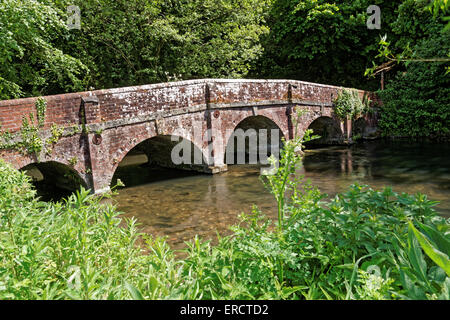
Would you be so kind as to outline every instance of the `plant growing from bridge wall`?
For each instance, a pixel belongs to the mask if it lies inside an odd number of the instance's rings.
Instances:
[[[11,143],[12,137],[12,135],[8,130],[4,131],[1,130],[2,128],[0,123],[0,149],[7,149],[12,147],[10,146],[14,145]]]
[[[0,149],[14,149],[26,154],[35,154],[39,161],[39,155],[43,150],[48,155],[50,154],[53,147],[63,136],[69,136],[81,133],[82,129],[77,125],[72,125],[72,131],[64,135],[64,128],[59,126],[55,123],[52,124],[50,128],[50,136],[46,139],[43,137],[45,132],[41,131],[44,127],[47,108],[47,103],[45,99],[40,97],[35,101],[36,116],[31,112],[28,117],[24,116],[22,119],[22,126],[18,133],[14,134],[11,133],[7,130],[2,132],[0,127]]]
[[[341,120],[345,120],[355,118],[359,115],[364,114],[369,112],[370,108],[370,100],[367,95],[364,95],[363,99],[360,98],[357,90],[344,88],[339,92],[338,97],[334,100],[335,108],[334,112]]]
[[[61,127],[54,123],[51,127],[51,137],[46,141],[52,144],[56,144],[60,139],[62,136],[64,132],[64,128]]]
[[[21,140],[17,142],[11,142],[13,135],[8,132],[2,133],[3,142],[0,146],[1,149],[15,149],[20,151],[25,154],[35,154],[37,158],[39,154],[47,144],[41,137],[38,130],[44,126],[47,103],[45,99],[40,97],[35,101],[36,117],[36,124],[35,122],[33,113],[30,113],[28,119],[25,115],[22,119],[22,126],[19,132],[19,135]]]
[[[15,149],[24,153],[33,154],[31,153],[39,154],[45,144],[39,134],[39,129],[44,126],[46,109],[47,104],[44,98],[39,97],[35,102],[37,125],[35,122],[33,113],[30,114],[28,119],[25,115],[22,119],[22,126],[19,133],[21,140],[17,142],[13,142],[14,136],[9,131],[1,132],[0,137],[0,149]]]
[[[104,129],[98,129],[93,132],[97,135],[101,135],[103,133]]]
[[[45,117],[47,105],[47,103],[45,99],[41,97],[40,97],[36,100],[35,104],[37,121],[38,121],[38,125],[41,129],[44,125],[45,121]]]
[[[22,127],[20,131],[21,141],[16,145],[22,152],[30,154],[34,153],[37,156],[43,148],[44,143],[39,134],[39,128],[34,124],[33,115],[30,113],[29,120],[25,117],[23,117],[22,122]]]
[[[71,133],[70,131],[69,135],[74,135],[79,134],[83,132],[83,130],[82,126],[75,124],[70,127],[71,129]]]
[[[73,157],[68,160],[68,161],[71,167],[75,167],[78,162],[78,158],[77,157]]]

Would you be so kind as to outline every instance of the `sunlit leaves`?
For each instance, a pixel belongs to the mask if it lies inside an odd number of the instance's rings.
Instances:
[[[5,0],[0,3],[0,99],[14,98],[25,95],[38,95],[66,91],[72,91],[81,90],[84,86],[84,78],[87,73],[87,68],[81,62],[61,50],[56,43],[59,38],[67,34],[67,28],[60,16],[58,10],[42,2],[33,0],[27,1]]]
[[[424,251],[428,256],[450,276],[450,264],[449,255],[450,251],[449,249],[450,245],[450,241],[443,236],[438,232],[432,228],[428,226],[423,226],[421,227],[427,229],[429,234],[433,235],[437,242],[434,243],[429,240],[426,236],[416,229],[412,223],[409,223],[409,228],[414,234],[417,240]]]
[[[362,81],[364,72],[376,52],[376,43],[379,37],[379,32],[367,29],[366,22],[368,17],[366,12],[368,7],[374,3],[367,1],[334,1],[320,0],[316,1],[308,0],[275,0],[270,12],[269,24],[271,31],[265,42],[265,55],[262,61],[263,68],[260,72],[271,77],[282,78],[291,78],[350,87],[373,86],[377,82]],[[398,4],[391,1],[377,1],[383,12],[382,23],[383,27],[382,32],[387,33],[387,27],[394,19],[394,12]]]

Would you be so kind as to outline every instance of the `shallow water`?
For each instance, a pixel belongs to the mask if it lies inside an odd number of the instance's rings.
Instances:
[[[136,217],[143,232],[159,236],[167,236],[170,244],[176,248],[180,248],[184,241],[190,240],[197,234],[204,238],[214,239],[217,231],[226,235],[229,226],[235,223],[240,212],[250,213],[253,203],[267,215],[275,220],[276,212],[275,201],[259,180],[259,166],[244,165],[242,166],[229,166],[229,171],[221,174],[208,175],[165,169],[155,169],[139,166],[122,168],[119,175],[128,187],[121,190],[115,198],[119,208],[128,217]],[[323,192],[331,196],[346,190],[353,182],[370,185],[377,190],[388,184],[397,192],[415,193],[419,192],[427,194],[430,199],[442,202],[435,208],[443,215],[450,216],[450,145],[396,142],[368,142],[347,147],[336,146],[307,150],[304,160],[303,174]]]

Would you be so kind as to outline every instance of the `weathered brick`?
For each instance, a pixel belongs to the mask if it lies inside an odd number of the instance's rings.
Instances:
[[[108,188],[118,164],[129,151],[142,141],[160,135],[180,135],[179,128],[186,129],[183,137],[190,140],[207,155],[209,142],[201,138],[209,127],[216,135],[212,143],[215,156],[208,165],[213,166],[223,166],[224,153],[229,137],[229,132],[243,120],[255,114],[269,118],[278,126],[286,140],[293,137],[291,110],[297,105],[301,105],[309,110],[298,125],[298,131],[301,135],[314,120],[322,116],[330,117],[337,121],[331,104],[341,88],[298,81],[282,80],[218,80],[208,79],[186,81],[55,95],[43,97],[47,102],[47,110],[44,129],[48,132],[53,122],[66,128],[83,123],[80,112],[84,107],[87,126],[92,130],[88,135],[78,134],[61,139],[55,146],[51,155],[41,154],[41,161],[56,161],[69,165],[69,160],[75,157],[78,159],[75,169],[88,186],[96,192],[101,192]],[[0,122],[2,129],[16,132],[20,130],[23,117],[35,112],[34,104],[37,98],[26,98],[0,101]],[[0,156],[19,168],[38,160],[32,156],[21,154],[14,150],[0,150]],[[376,126],[377,114],[365,117],[370,126]],[[93,132],[102,129],[101,143],[96,145]],[[200,129],[201,133],[200,137],[194,137],[193,128]],[[88,102],[82,106],[82,97]],[[220,140],[224,141],[223,145],[218,144]],[[372,94],[372,100],[378,99]],[[92,97],[98,98],[98,103]]]

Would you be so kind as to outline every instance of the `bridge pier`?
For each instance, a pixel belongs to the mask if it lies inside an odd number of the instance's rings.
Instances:
[[[344,135],[344,143],[347,144],[351,143],[352,141],[352,120],[347,118],[341,122],[341,129]]]

